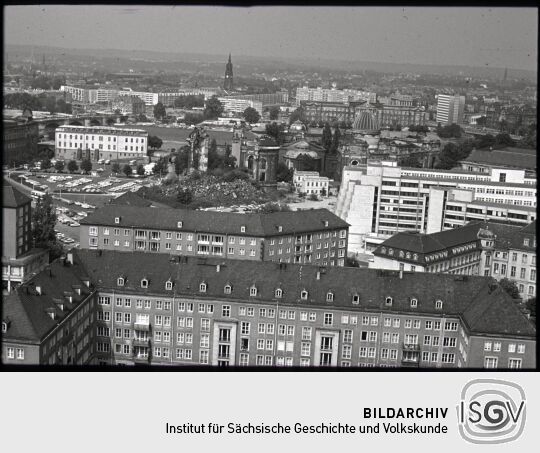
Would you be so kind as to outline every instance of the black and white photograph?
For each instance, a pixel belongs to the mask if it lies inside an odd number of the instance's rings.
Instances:
[[[482,373],[536,369],[537,64],[538,10],[531,7],[220,6],[214,5],[44,5],[5,5],[3,52],[3,200],[1,365],[8,371],[227,371],[356,371],[355,380],[365,372],[474,370]]]

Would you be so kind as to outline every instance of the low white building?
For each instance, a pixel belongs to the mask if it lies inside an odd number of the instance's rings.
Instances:
[[[138,159],[147,155],[148,133],[141,129],[129,129],[110,127],[98,127],[75,126],[70,125],[57,127],[55,134],[55,158],[63,160],[74,160],[89,159],[95,161],[102,159],[114,160],[132,158]]]
[[[332,180],[326,177],[320,176],[318,172],[312,171],[295,171],[293,177],[293,182],[296,192],[309,195],[314,194],[318,196],[328,196],[329,190],[329,185]]]
[[[242,113],[249,107],[254,108],[261,116],[263,112],[263,105],[261,101],[252,100],[233,97],[219,97],[218,99],[224,107],[224,111],[228,113],[233,113],[235,114]]]

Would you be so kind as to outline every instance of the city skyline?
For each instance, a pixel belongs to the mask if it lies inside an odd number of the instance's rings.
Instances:
[[[205,7],[133,6],[54,6],[10,6],[5,9],[6,16],[4,37],[6,45],[38,45],[82,49],[105,49],[157,51],[178,53],[227,54],[232,51],[234,55],[247,56],[317,59],[444,65],[456,65],[537,70],[537,12],[531,8],[471,8],[325,7]],[[73,20],[84,16],[86,21]]]

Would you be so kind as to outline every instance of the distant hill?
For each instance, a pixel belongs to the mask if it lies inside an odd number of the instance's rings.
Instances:
[[[337,67],[341,70],[356,71],[370,70],[385,73],[407,73],[430,74],[461,75],[479,78],[501,78],[505,68],[489,67],[477,67],[453,65],[437,65],[359,61],[348,61],[324,59],[280,58],[233,55],[234,64],[243,64],[258,65],[262,67],[280,67],[303,68],[307,70],[329,69]],[[12,45],[6,45],[4,51],[8,53],[10,62],[14,57],[32,54],[49,56],[58,55],[68,56],[72,55],[78,57],[84,56],[100,58],[118,58],[152,62],[204,62],[208,64],[217,63],[224,64],[226,56],[219,54],[179,53],[142,50],[94,49],[71,49],[46,46]],[[511,78],[526,79],[530,81],[537,81],[537,72],[532,70],[508,68]]]

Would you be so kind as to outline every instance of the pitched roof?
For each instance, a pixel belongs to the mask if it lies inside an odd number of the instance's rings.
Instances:
[[[153,203],[147,200],[146,200],[133,192],[129,191],[122,195],[112,200],[111,200],[109,204],[114,205],[123,205],[137,207],[150,207]]]
[[[140,294],[171,295],[171,291],[165,290],[165,282],[173,281],[173,294],[215,299],[267,304],[275,302],[275,291],[278,287],[283,291],[280,304],[299,307],[338,308],[354,311],[398,312],[446,317],[461,316],[475,333],[496,333],[514,335],[535,336],[535,330],[513,303],[502,305],[508,301],[500,294],[493,291],[498,287],[492,278],[484,277],[466,277],[443,274],[404,272],[401,279],[398,272],[359,268],[348,268],[338,267],[320,268],[316,266],[208,258],[187,257],[171,259],[168,255],[148,254],[141,252],[125,253],[109,251],[77,250],[78,256],[92,280],[102,290],[117,289],[117,277],[125,277],[125,285],[121,290]],[[140,282],[143,277],[150,281],[147,289],[141,288]],[[334,295],[333,303],[326,302],[326,295],[330,290]],[[443,310],[435,308],[435,300],[443,300]],[[207,283],[206,292],[201,293],[198,286],[203,282]],[[231,294],[224,294],[224,288],[229,283],[232,287]],[[393,297],[392,307],[385,305],[386,297]],[[250,296],[250,289],[254,285],[257,289],[257,296]],[[359,295],[359,304],[352,303],[352,295]],[[413,308],[410,303],[411,298],[417,298],[417,307]],[[494,295],[502,300],[491,306]],[[300,293],[305,290],[309,293],[304,301]]]
[[[320,231],[327,229],[346,228],[350,225],[326,209],[317,209],[311,210],[245,214],[208,211],[200,211],[163,208],[140,207],[117,205],[106,205],[96,211],[80,221],[81,224],[90,225],[115,225],[115,217],[120,217],[120,225],[124,226],[144,228],[152,228],[160,230],[179,230],[177,222],[182,221],[181,230],[222,234],[241,234],[241,226],[245,226],[245,236],[267,236],[289,234],[300,232]],[[324,221],[329,221],[326,228]],[[283,227],[280,233],[278,226]]]
[[[16,208],[22,206],[26,204],[31,203],[31,198],[25,195],[4,179],[3,184],[3,207],[12,208]]]
[[[471,153],[463,162],[471,162],[495,166],[513,167],[523,169],[532,169],[536,170],[536,149],[527,149],[512,147],[505,147],[507,148],[488,150],[490,149],[474,149]]]
[[[29,282],[19,287],[12,293],[4,297],[3,306],[3,318],[8,317],[11,322],[5,337],[12,339],[18,339],[28,341],[37,342],[42,339],[53,329],[83,300],[93,291],[83,283],[82,277],[85,272],[81,269],[81,265],[76,263],[72,266],[64,266],[63,260],[57,260],[47,269],[38,274]],[[59,309],[54,300],[61,301],[64,305],[63,310]],[[81,287],[81,296],[75,292],[74,286]],[[69,293],[72,297],[73,303],[69,303],[65,296]],[[55,314],[55,320],[46,311],[53,310]],[[41,287],[41,295],[37,294],[36,287]]]

